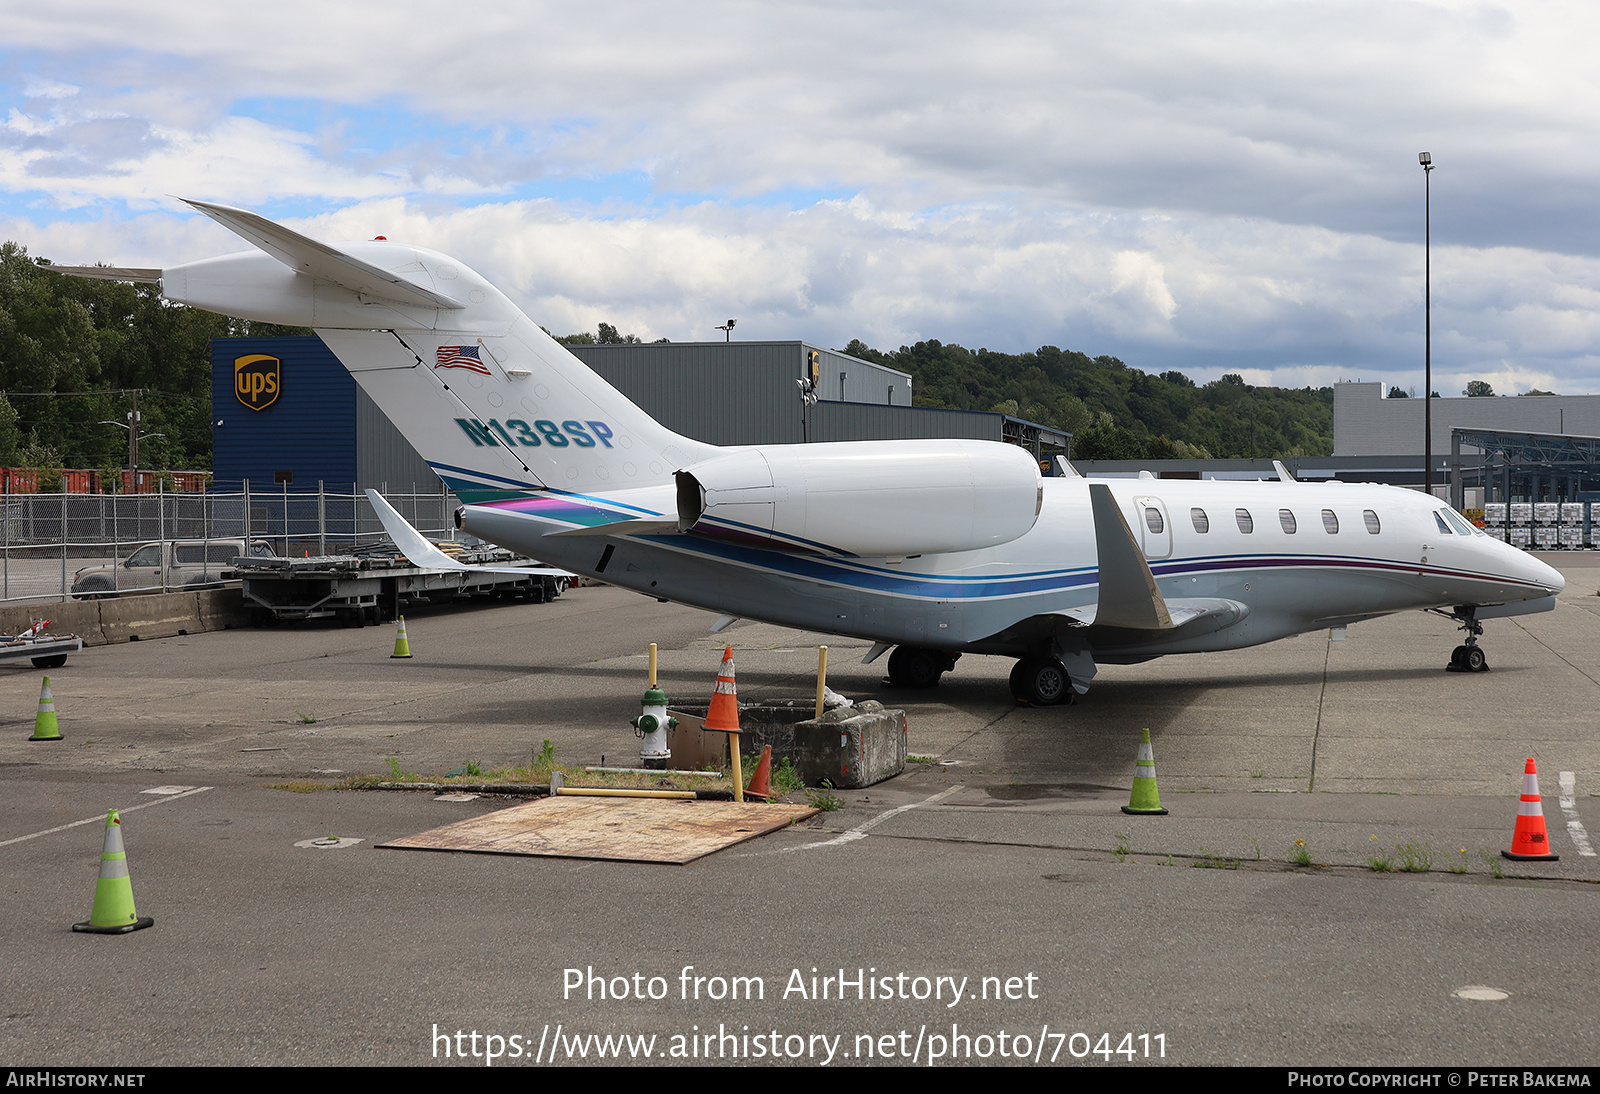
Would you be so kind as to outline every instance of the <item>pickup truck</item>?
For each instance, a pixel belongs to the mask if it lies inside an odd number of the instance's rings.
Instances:
[[[176,540],[144,544],[120,564],[85,567],[76,572],[71,593],[77,599],[95,599],[179,589],[213,588],[234,577],[233,559],[246,555],[244,539],[219,538],[204,540]],[[258,540],[250,543],[249,558],[274,558],[274,551],[268,543]]]

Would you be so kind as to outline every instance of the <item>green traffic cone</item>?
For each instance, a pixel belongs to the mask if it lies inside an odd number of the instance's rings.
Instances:
[[[391,655],[391,659],[403,659],[412,657],[409,647],[403,615],[398,619],[398,629],[393,653]]]
[[[1127,806],[1122,807],[1122,812],[1139,815],[1165,815],[1169,812],[1160,805],[1149,728],[1144,728],[1142,732],[1130,802]]]
[[[153,926],[153,917],[137,917],[126,859],[118,812],[114,809],[108,811],[100,870],[90,920],[72,925],[74,931],[91,933],[122,934]]]
[[[59,729],[49,678],[47,675],[43,680],[34,732],[28,741],[58,741],[63,739]]]

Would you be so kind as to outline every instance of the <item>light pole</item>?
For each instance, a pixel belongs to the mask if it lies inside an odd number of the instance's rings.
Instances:
[[[731,341],[731,331],[736,324],[736,320],[730,317],[724,325],[718,325],[715,329],[721,330],[725,332],[725,342]]]
[[[1431,153],[1424,151],[1419,153],[1419,162],[1425,172],[1425,358],[1424,411],[1425,452],[1424,485],[1425,493],[1432,497],[1431,426],[1431,179],[1432,164]]]

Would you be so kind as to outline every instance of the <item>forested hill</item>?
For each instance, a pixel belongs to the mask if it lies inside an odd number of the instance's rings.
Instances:
[[[1331,388],[1292,389],[1248,386],[1234,373],[1199,387],[1181,372],[1146,373],[1110,356],[1093,357],[1047,345],[1025,354],[1007,354],[930,340],[884,353],[853,339],[842,352],[912,374],[916,405],[1003,412],[1074,433],[1073,455],[1086,459],[1277,457],[1332,454],[1333,401]]]
[[[141,465],[150,469],[210,467],[211,446],[209,341],[214,336],[296,334],[309,331],[230,319],[163,301],[152,286],[87,280],[54,274],[15,243],[0,245],[0,466],[117,468],[123,465],[127,448],[126,417],[137,389],[142,421]],[[1094,358],[1049,346],[1015,355],[928,341],[882,353],[856,339],[844,352],[909,372],[919,405],[1004,412],[1075,433],[1074,455],[1085,458],[1238,457],[1331,454],[1332,390],[1251,387],[1234,375],[1199,387],[1180,373],[1147,374],[1107,355]],[[597,335],[569,335],[567,341],[637,342],[602,323]]]

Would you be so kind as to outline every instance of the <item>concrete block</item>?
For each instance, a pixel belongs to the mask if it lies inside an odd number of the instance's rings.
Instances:
[[[202,629],[206,631],[216,631],[249,625],[251,620],[250,608],[245,604],[240,587],[200,591],[197,595],[197,603]]]
[[[94,602],[35,602],[8,606],[0,609],[0,634],[16,634],[30,627],[35,620],[51,619],[50,633],[58,634],[75,634],[82,638],[86,646],[105,644],[106,639],[102,633],[98,608]]]
[[[198,599],[201,594],[191,592],[139,596],[99,601],[101,627],[107,642],[112,643],[199,633],[203,630]]]
[[[814,699],[774,700],[740,707],[741,751],[745,756],[758,755],[764,746],[772,745],[774,766],[787,758],[807,786],[830,785],[844,790],[866,787],[900,774],[906,765],[907,741],[905,713],[870,700],[824,712],[820,719],[813,718]],[[690,698],[669,708],[693,728],[706,716],[709,699]],[[687,766],[678,759],[679,744],[673,743],[673,766]],[[679,726],[678,739],[684,738],[685,726]],[[707,738],[726,735],[706,733]]]
[[[787,757],[808,787],[826,783],[840,789],[864,788],[902,773],[908,756],[905,711],[887,708],[870,700],[852,707],[840,707],[826,712],[819,718],[810,717],[815,705],[793,706],[756,706],[740,710],[744,752],[753,754],[770,743],[776,764]]]

